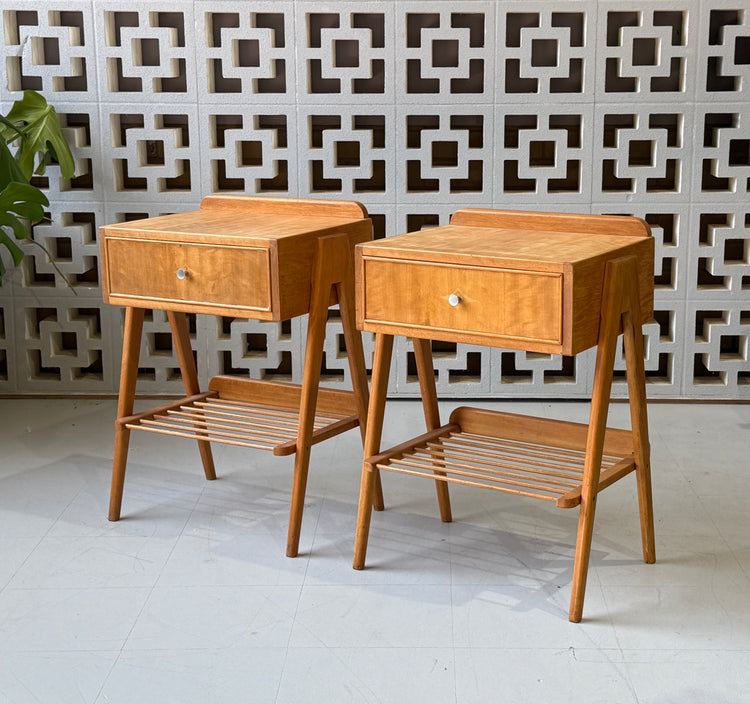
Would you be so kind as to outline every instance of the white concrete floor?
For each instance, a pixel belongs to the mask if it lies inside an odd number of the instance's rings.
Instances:
[[[299,558],[284,557],[292,459],[223,446],[214,449],[219,481],[205,482],[193,442],[141,433],[133,433],[121,522],[106,521],[115,403],[109,400],[0,400],[0,703],[227,703],[474,703],[739,704],[750,699],[750,405],[651,404],[650,416],[657,537],[657,564],[642,563],[633,476],[604,491],[599,500],[583,623],[567,622],[577,514],[544,502],[453,486],[454,523],[440,523],[431,482],[387,473],[383,474],[387,511],[374,514],[366,570],[350,568],[362,454],[357,431],[314,447]],[[424,430],[418,402],[389,403],[384,443],[392,444]],[[585,421],[586,403],[499,403],[497,407],[531,414]],[[610,424],[627,428],[627,406],[615,404]]]

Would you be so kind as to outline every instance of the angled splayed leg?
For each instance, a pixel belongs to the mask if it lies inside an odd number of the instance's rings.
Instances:
[[[187,396],[191,396],[200,393],[199,385],[196,367],[192,352],[186,315],[178,312],[168,311],[168,318],[184,384]],[[216,477],[210,442],[206,440],[198,439],[198,446],[206,479],[215,481]]]
[[[364,569],[371,516],[372,514],[378,469],[369,465],[367,459],[379,453],[382,434],[384,412],[393,346],[393,336],[378,332],[375,339],[375,352],[373,361],[372,384],[368,412],[364,448],[364,458],[361,483],[353,565],[354,569]]]
[[[117,416],[115,424],[115,440],[108,519],[115,522],[120,518],[130,433],[130,429],[126,428],[118,419],[132,415],[133,410],[140,349],[145,309],[129,307],[125,309],[125,319],[123,349]]]
[[[430,340],[415,338],[413,340],[415,356],[419,380],[427,431],[433,430],[440,427],[440,423],[431,346]],[[451,522],[452,518],[448,485],[445,481],[436,480],[435,483],[441,520],[445,522]],[[440,474],[439,470],[435,470],[435,474]]]

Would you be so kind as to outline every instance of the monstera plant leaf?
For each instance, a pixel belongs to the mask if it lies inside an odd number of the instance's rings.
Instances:
[[[19,136],[23,134],[4,118],[4,117],[0,116],[0,191],[10,182],[15,181],[24,183],[29,181],[24,175],[9,148],[3,135],[4,131],[9,130],[12,135],[15,130]]]
[[[16,101],[10,111],[0,125],[0,134],[6,143],[15,143],[18,139],[19,145],[15,160],[28,181],[34,174],[42,175],[45,171],[45,155],[49,153],[60,166],[62,177],[68,179],[74,175],[75,169],[74,159],[60,126],[56,112],[39,93],[26,90],[21,101]],[[41,155],[36,169],[33,167],[38,153]]]
[[[59,165],[62,178],[71,179],[75,172],[75,163],[69,147],[61,128],[55,111],[42,96],[34,91],[25,91],[22,99],[15,102],[6,116],[0,115],[0,248],[6,247],[17,266],[24,257],[24,252],[15,241],[29,238],[31,225],[44,217],[44,208],[50,204],[40,189],[30,183],[32,176],[44,174],[48,155]],[[50,262],[70,287],[71,285],[42,243],[28,240],[46,252]],[[6,267],[0,257],[0,284]]]
[[[0,192],[0,244],[5,246],[9,251],[16,266],[23,259],[24,253],[7,233],[4,228],[8,226],[18,240],[28,238],[28,230],[26,225],[20,218],[35,222],[41,220],[44,216],[44,207],[48,205],[48,200],[44,194],[36,188],[27,183],[12,181]],[[0,258],[0,280],[5,272],[5,268]]]

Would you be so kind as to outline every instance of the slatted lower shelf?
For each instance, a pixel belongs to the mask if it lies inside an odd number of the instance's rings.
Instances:
[[[301,395],[300,387],[295,385],[243,380],[231,380],[230,385],[212,382],[217,388],[120,420],[126,428],[270,451],[278,455],[288,455],[296,451],[300,415],[299,406]],[[312,444],[358,426],[359,418],[347,402],[347,392],[319,389],[319,402],[314,419],[311,440]],[[224,398],[222,391],[228,392],[233,398]],[[278,403],[268,403],[271,398]]]
[[[367,461],[374,468],[553,501],[560,507],[569,508],[580,504],[586,458],[584,425],[514,416],[523,423],[540,423],[537,433],[530,433],[526,427],[516,434],[520,437],[502,437],[502,425],[496,429],[487,423],[488,411],[475,411],[481,413],[483,433],[472,432],[454,422],[372,458]],[[617,451],[605,450],[601,462],[599,489],[605,488],[636,468],[632,452],[622,453],[623,434],[628,435],[627,431],[611,431],[621,434],[614,443]],[[473,409],[462,408],[462,419],[471,427]],[[511,414],[495,414],[505,422],[512,435],[513,423]],[[565,438],[565,445],[582,445],[578,447],[562,446],[548,437]],[[557,433],[544,433],[555,426]],[[576,432],[564,437],[572,427]],[[537,440],[528,436],[536,434]],[[494,432],[487,435],[488,428]]]

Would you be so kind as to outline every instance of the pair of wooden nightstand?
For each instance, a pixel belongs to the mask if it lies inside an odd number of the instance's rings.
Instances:
[[[353,567],[363,568],[372,509],[382,509],[381,469],[434,479],[442,520],[451,521],[448,485],[453,482],[554,501],[560,507],[581,506],[569,620],[581,619],[597,492],[632,472],[636,472],[645,562],[655,559],[643,350],[641,327],[653,314],[653,246],[648,226],[636,218],[467,210],[457,211],[447,226],[372,242],[372,228],[365,210],[357,203],[237,197],[208,197],[197,211],[102,228],[104,300],[126,306],[125,335],[109,518],[119,519],[130,429],[197,438],[207,479],[215,478],[209,442],[224,442],[295,455],[287,555],[297,555],[311,445],[358,425],[363,432],[364,458]],[[590,423],[578,424],[458,407],[445,426],[439,420],[430,342],[436,339],[568,355],[598,347]],[[187,311],[277,320],[310,313],[302,385],[282,384],[227,377],[214,377],[207,392],[200,393],[185,320]],[[132,413],[144,308],[167,309],[187,398],[137,415]],[[413,338],[428,433],[381,453],[380,443],[394,334]],[[352,392],[318,389],[328,307],[339,303],[353,383]],[[624,334],[632,423],[629,432],[605,427],[618,333]],[[377,333],[370,402],[361,338],[355,327]],[[354,285],[356,265],[356,327]]]

